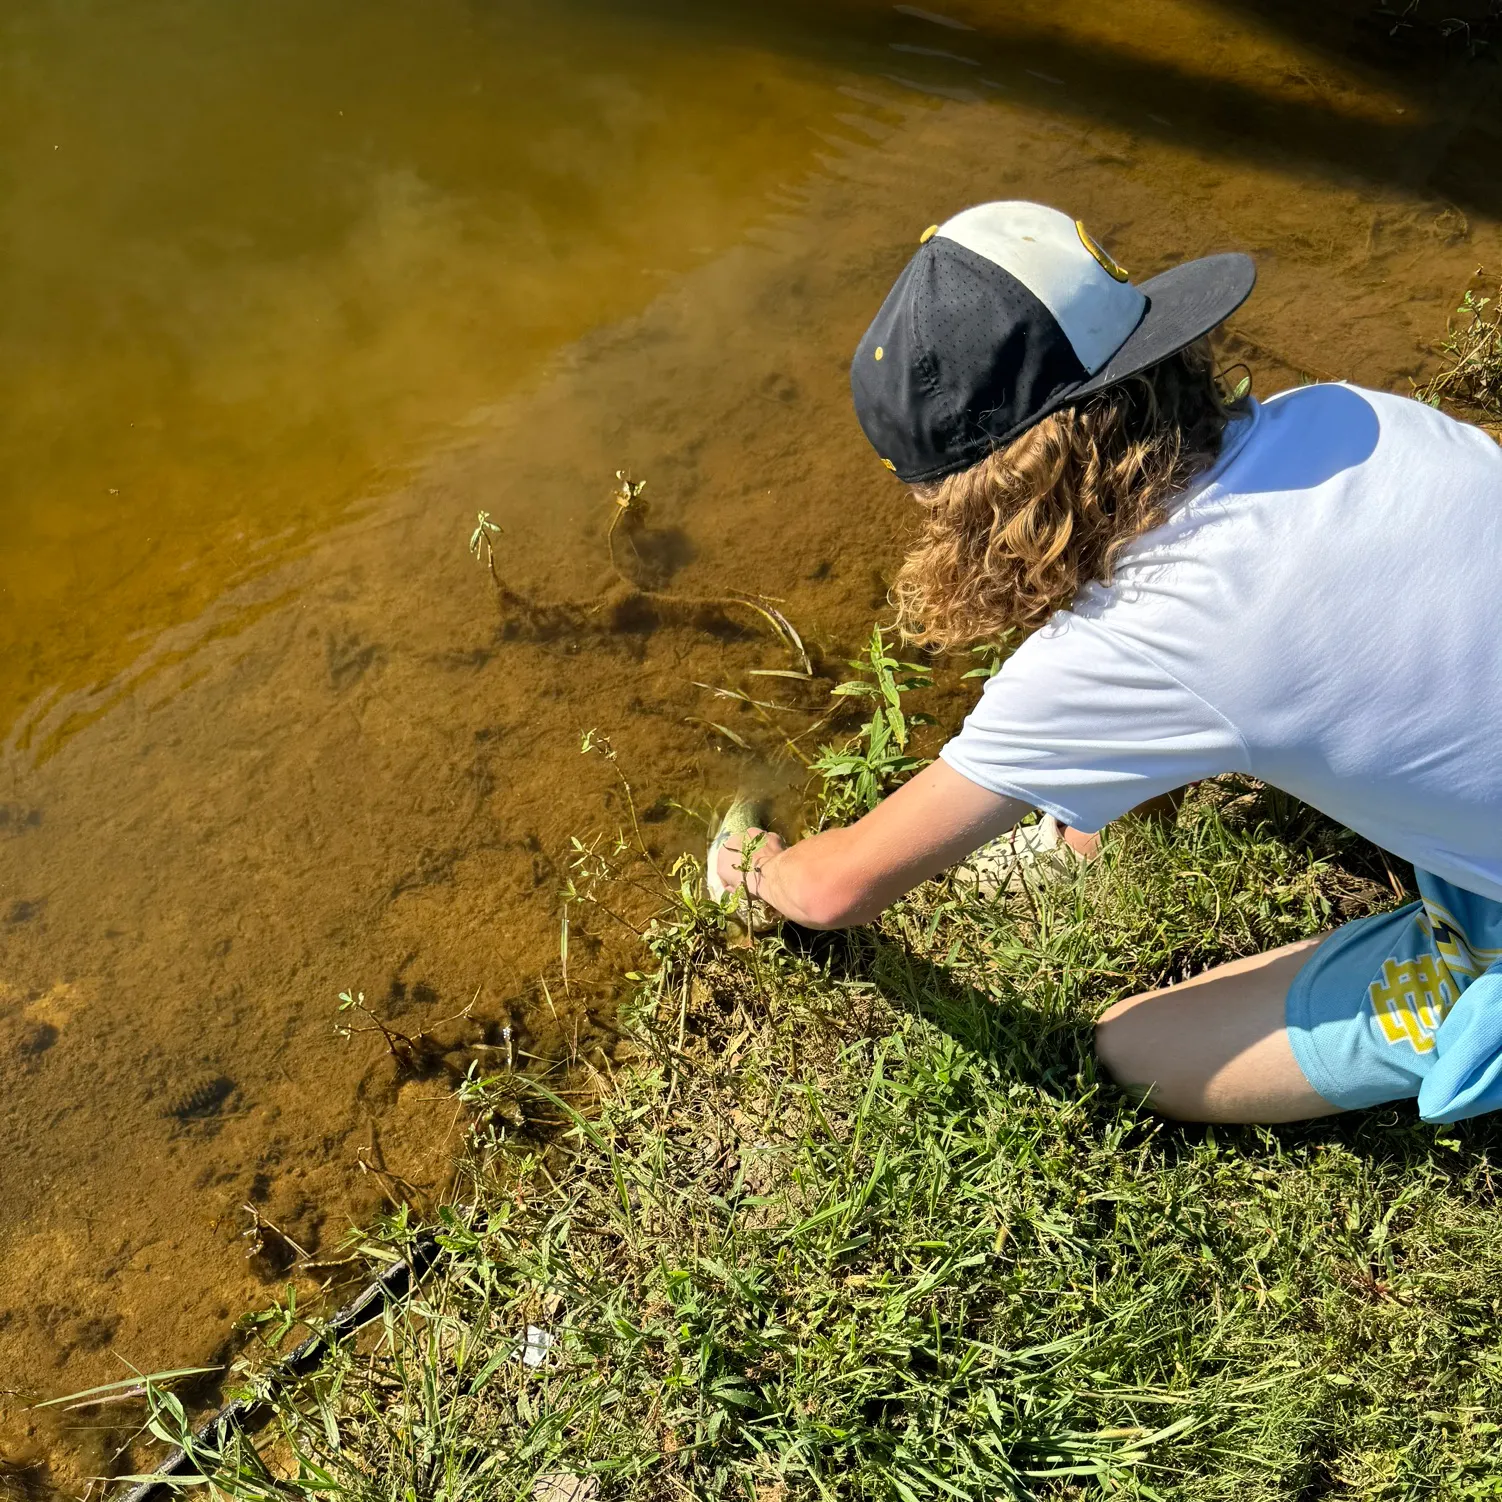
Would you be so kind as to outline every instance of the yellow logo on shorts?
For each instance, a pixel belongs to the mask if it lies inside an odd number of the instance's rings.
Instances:
[[[1381,976],[1369,986],[1369,998],[1385,1037],[1390,1044],[1406,1042],[1418,1053],[1428,1053],[1434,1049],[1434,1035],[1457,998],[1457,993],[1433,956],[1422,954],[1402,962],[1389,957],[1384,963]]]
[[[1408,959],[1387,958],[1379,977],[1369,986],[1368,998],[1386,1039],[1392,1045],[1406,1043],[1419,1053],[1430,1053],[1435,1047],[1434,1034],[1468,984],[1502,958],[1502,950],[1474,946],[1452,912],[1434,899],[1426,896],[1416,924],[1420,934],[1433,950]]]

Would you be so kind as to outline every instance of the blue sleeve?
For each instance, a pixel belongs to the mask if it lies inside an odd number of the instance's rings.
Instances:
[[[1435,1033],[1435,1064],[1419,1086],[1418,1105],[1422,1120],[1434,1123],[1449,1123],[1502,1108],[1502,961],[1485,971],[1465,989]]]

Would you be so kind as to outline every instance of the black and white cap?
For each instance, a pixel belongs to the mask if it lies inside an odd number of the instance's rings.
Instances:
[[[973,206],[927,232],[859,345],[850,374],[858,421],[885,464],[907,483],[932,481],[967,468],[1047,415],[1161,361],[1209,332],[1245,301],[1256,279],[1253,261],[1240,253],[1215,255],[1175,267],[1137,286],[1077,220],[1044,205],[1014,200]]]

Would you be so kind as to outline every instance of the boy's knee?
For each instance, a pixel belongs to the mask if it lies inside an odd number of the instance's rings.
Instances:
[[[1171,1059],[1165,1057],[1165,1043],[1158,1017],[1154,1017],[1151,1005],[1140,1005],[1137,997],[1115,1004],[1096,1022],[1095,1049],[1098,1062],[1115,1086],[1145,1102],[1156,1113],[1176,1118],[1193,1116],[1189,1098],[1194,1093],[1188,1081],[1174,1079]]]
[[[1134,1020],[1132,1001],[1128,1000],[1114,1005],[1098,1019],[1095,1030],[1095,1050],[1098,1061],[1113,1081],[1120,1086],[1140,1086],[1152,1083],[1153,1078],[1146,1056],[1146,1031],[1139,1020]]]

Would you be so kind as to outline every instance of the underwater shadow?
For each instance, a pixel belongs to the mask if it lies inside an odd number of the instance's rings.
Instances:
[[[1467,213],[1502,216],[1502,176],[1489,167],[1502,156],[1502,22],[1478,5],[1475,14],[1435,22],[1389,13],[1372,0],[1313,6],[1282,0],[1201,0],[1243,29],[1250,14],[1262,29],[1297,47],[1310,65],[1365,77],[1398,101],[1389,111],[1349,110],[1301,66],[1273,75],[1218,76],[1199,64],[1188,47],[1173,59],[1066,33],[1053,13],[1020,4],[986,17],[965,6],[963,22],[947,15],[944,0],[925,7],[875,5],[854,0],[825,0],[819,6],[739,3],[709,9],[673,0],[659,8],[676,25],[719,42],[727,32],[783,55],[856,72],[937,100],[1000,98],[1088,124],[1106,125],[1195,150],[1210,158],[1246,162],[1308,177],[1354,181],[1447,200]],[[976,198],[988,196],[985,183],[976,183]]]

